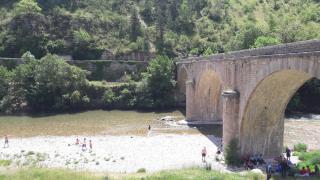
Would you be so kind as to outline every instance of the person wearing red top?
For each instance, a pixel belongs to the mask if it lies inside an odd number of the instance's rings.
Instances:
[[[305,167],[301,167],[303,168],[300,170],[300,175],[302,176],[306,176],[307,174],[307,169],[306,171]]]
[[[311,172],[310,168],[311,167],[307,166],[306,171],[306,175],[309,176],[310,176]]]
[[[77,137],[75,145],[79,145],[80,143],[79,139]]]

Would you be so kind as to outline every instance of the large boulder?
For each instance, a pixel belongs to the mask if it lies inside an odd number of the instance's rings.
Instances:
[[[263,175],[263,174],[262,170],[258,169],[252,169],[250,172],[255,174],[259,174]]]

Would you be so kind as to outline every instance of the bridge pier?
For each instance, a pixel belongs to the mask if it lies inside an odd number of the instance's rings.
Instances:
[[[223,146],[224,150],[226,149],[232,139],[236,139],[239,146],[239,141],[240,131],[238,118],[239,118],[240,95],[237,91],[233,90],[226,90],[222,92],[223,100]]]
[[[186,120],[189,121],[193,119],[191,119],[192,115],[192,109],[194,106],[193,101],[194,103],[193,98],[194,94],[193,85],[194,84],[192,80],[188,80],[187,82],[186,80]]]

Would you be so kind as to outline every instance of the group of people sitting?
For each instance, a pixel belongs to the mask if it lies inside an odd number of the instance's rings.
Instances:
[[[276,173],[280,173],[283,178],[287,176],[298,176],[302,177],[313,176],[319,176],[319,169],[318,165],[315,165],[314,167],[314,171],[311,170],[310,166],[303,167],[300,169],[298,169],[297,165],[292,163],[291,158],[290,160],[291,154],[291,150],[287,148],[285,153],[286,155],[286,157],[282,156],[282,155],[274,159],[276,162],[277,163],[273,166],[270,164],[268,164],[266,170],[268,178],[269,177],[271,177],[271,174]]]
[[[243,162],[244,160],[244,166],[246,170],[252,169],[256,168],[254,167],[257,166],[265,164],[265,162],[262,156],[262,154],[256,154],[252,156],[248,156],[250,155],[244,157]]]
[[[318,176],[320,175],[319,173],[319,169],[318,165],[315,165],[314,167],[314,171],[311,171],[310,167],[308,166],[305,167],[307,168],[303,167],[302,166],[302,170],[301,168],[299,172],[300,174],[300,176]]]
[[[291,176],[299,176],[303,177],[310,176],[319,176],[319,169],[318,165],[315,165],[314,167],[314,171],[311,170],[310,166],[303,167],[300,169],[298,169],[297,165],[292,163],[290,159],[287,158],[287,159],[281,156],[280,155],[281,160],[278,160],[278,163],[275,168],[275,172],[280,173],[282,177]],[[300,172],[297,172],[298,171]]]

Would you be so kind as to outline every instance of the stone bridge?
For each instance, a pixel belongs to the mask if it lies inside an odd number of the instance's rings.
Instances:
[[[288,103],[297,90],[307,81],[313,78],[320,78],[320,40],[312,40],[248,50],[239,51],[205,57],[200,57],[190,58],[182,60],[177,63],[177,77],[178,89],[181,99],[185,94],[186,108],[186,117],[188,121],[197,121],[223,124],[223,144],[225,148],[228,145],[231,139],[237,139],[241,154],[261,153],[268,157],[278,155],[282,152],[284,132],[284,113]]]

